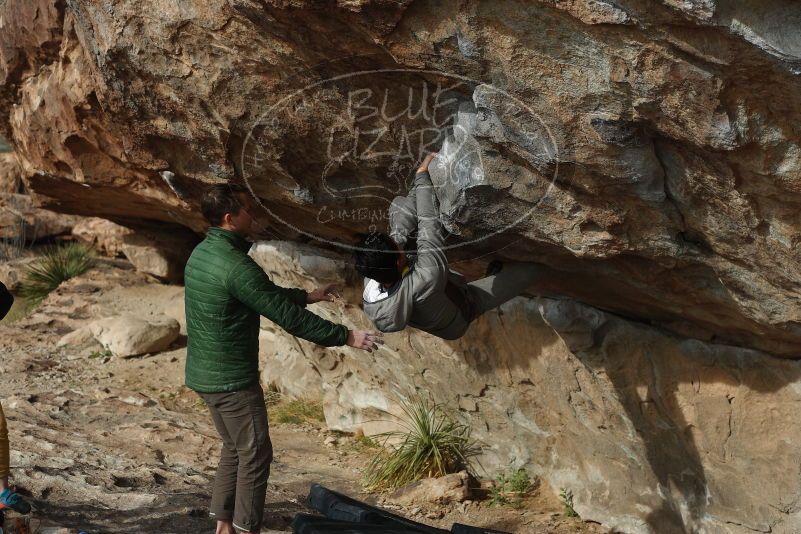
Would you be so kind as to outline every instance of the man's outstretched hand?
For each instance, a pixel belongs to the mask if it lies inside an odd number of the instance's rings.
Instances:
[[[381,337],[375,331],[355,330],[349,330],[347,340],[347,345],[352,347],[370,352],[377,350],[378,346],[383,344]]]
[[[307,293],[307,304],[310,304],[324,301],[329,302],[333,302],[341,293],[341,288],[336,282],[319,287],[313,291]]]

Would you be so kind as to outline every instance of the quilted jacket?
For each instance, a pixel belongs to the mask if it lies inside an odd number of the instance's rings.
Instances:
[[[232,232],[212,226],[203,241],[193,250],[185,269],[185,304],[188,335],[185,373],[186,385],[197,392],[212,393],[235,391],[248,387],[259,380],[258,358],[260,314],[269,319],[293,335],[324,346],[337,346],[346,344],[348,329],[321,318],[305,309],[307,294],[304,290],[282,288],[273,283],[267,275],[247,253],[251,245],[246,239]]]

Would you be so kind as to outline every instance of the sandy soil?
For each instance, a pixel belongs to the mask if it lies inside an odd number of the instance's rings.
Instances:
[[[209,416],[195,394],[182,386],[185,336],[166,352],[132,359],[111,358],[97,347],[55,347],[61,336],[97,318],[125,312],[144,316],[163,313],[179,316],[183,303],[183,287],[162,285],[121,262],[104,260],[90,272],[64,284],[38,308],[24,318],[0,323],[0,396],[9,422],[12,453],[12,477],[21,492],[31,497],[36,517],[46,523],[85,530],[91,534],[145,532],[173,534],[214,532],[207,509],[220,444]],[[449,528],[454,521],[514,532],[558,533],[605,532],[599,526],[562,516],[550,490],[537,491],[518,508],[490,507],[487,501],[405,508],[393,505],[385,496],[365,494],[359,479],[372,454],[352,437],[328,432],[322,423],[270,424],[275,451],[263,532],[287,531],[295,512],[310,511],[303,503],[310,484],[316,482],[373,503],[380,502],[394,511],[435,526]],[[337,444],[325,444],[327,437],[334,436]]]

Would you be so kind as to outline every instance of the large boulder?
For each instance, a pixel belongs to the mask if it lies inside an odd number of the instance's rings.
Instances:
[[[262,234],[321,239],[338,248],[351,242],[355,233],[382,226],[391,198],[405,193],[419,153],[451,140],[446,156],[463,143],[462,157],[447,159],[449,187],[439,180],[444,220],[455,233],[450,253],[467,273],[480,273],[488,256],[545,262],[555,270],[536,291],[549,296],[565,296],[700,339],[722,341],[793,357],[801,351],[801,262],[796,245],[801,231],[796,215],[801,198],[801,142],[795,125],[801,122],[801,48],[797,40],[801,4],[792,0],[761,2],[673,1],[472,1],[463,6],[365,0],[334,3],[218,0],[170,5],[157,0],[122,0],[109,11],[89,1],[8,0],[0,9],[3,25],[0,48],[0,126],[15,148],[27,187],[58,211],[95,215],[134,225],[147,221],[205,229],[197,201],[206,183],[244,179],[272,217],[259,210]]]
[[[179,337],[180,325],[176,319],[166,316],[159,316],[144,318],[131,315],[122,315],[100,319],[92,323],[87,327],[96,341],[109,350],[113,355],[121,357],[128,357],[160,352],[166,349]],[[64,340],[65,344],[85,339],[84,332]]]
[[[801,440],[801,423],[795,413],[801,398],[801,364],[758,351],[677,336],[661,329],[593,308],[570,299],[518,298],[478,319],[463,339],[449,343],[412,329],[383,336],[385,344],[372,355],[343,347],[326,350],[288,335],[269,321],[262,321],[262,382],[276,385],[283,392],[322,399],[328,427],[337,430],[370,434],[399,429],[403,401],[420,394],[445,404],[456,417],[468,424],[484,448],[479,462],[489,475],[522,466],[552,487],[572,490],[578,514],[621,532],[661,534],[679,532],[792,532],[801,529],[801,510],[794,504],[801,494],[797,478],[797,447]],[[291,254],[287,245],[258,244],[259,250],[272,250],[270,276],[281,285],[315,287],[314,273],[298,270],[296,256],[312,252],[308,245]],[[369,327],[356,294],[350,302],[315,304],[309,309],[325,318],[355,328]]]
[[[149,274],[168,281],[179,281],[183,279],[183,273],[186,262],[194,246],[198,240],[197,236],[184,228],[174,227],[159,228],[154,226],[131,228],[107,220],[96,218],[88,218],[78,223],[72,230],[73,235],[110,256],[123,255],[138,271]]]

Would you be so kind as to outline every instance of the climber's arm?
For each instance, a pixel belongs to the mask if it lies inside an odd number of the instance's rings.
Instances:
[[[444,249],[444,244],[437,200],[428,170],[428,164],[434,156],[430,156],[424,161],[415,177],[416,203],[418,222],[418,234],[417,238],[418,256],[414,269],[419,279],[419,284],[426,294],[431,291],[443,291],[448,277],[448,264]]]

